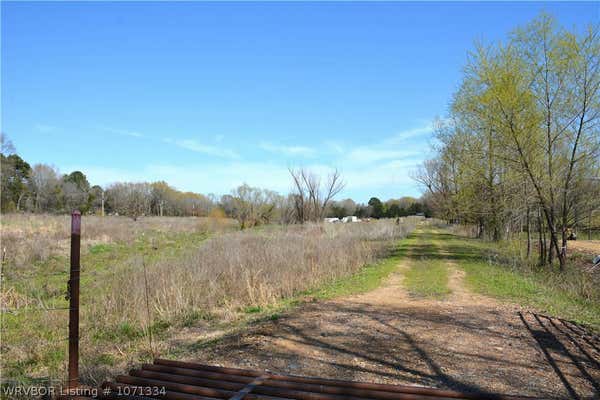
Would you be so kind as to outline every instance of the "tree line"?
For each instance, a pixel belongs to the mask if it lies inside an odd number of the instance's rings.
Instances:
[[[551,265],[557,260],[561,270],[565,266],[567,239],[583,226],[591,227],[594,213],[600,206],[600,46],[598,26],[590,26],[583,32],[570,31],[560,26],[552,16],[543,14],[527,25],[514,31],[504,43],[488,46],[478,45],[470,55],[461,85],[452,99],[448,119],[438,121],[435,149],[437,156],[425,162],[414,177],[428,190],[426,196],[436,215],[451,222],[477,225],[479,236],[497,240],[513,234],[525,234],[528,258],[532,251],[532,243],[537,242],[539,265]]]
[[[56,168],[50,165],[41,163],[32,166],[17,154],[11,141],[2,133],[1,142],[0,167],[2,171],[0,193],[0,207],[2,212],[68,213],[77,208],[83,213],[111,214],[126,215],[136,218],[142,215],[169,215],[173,216],[196,215],[206,215],[211,209],[213,202],[210,198],[201,194],[176,190],[164,182],[144,183],[115,183],[103,188],[98,185],[91,185],[83,172],[79,171],[63,174]]]
[[[106,214],[130,216],[135,219],[140,216],[223,216],[237,219],[242,229],[267,223],[302,223],[312,221],[319,221],[328,216],[344,217],[350,215],[375,218],[396,217],[425,212],[425,206],[415,199],[409,197],[382,202],[374,196],[367,204],[359,204],[350,199],[339,201],[333,200],[345,186],[340,173],[337,169],[325,177],[303,168],[289,170],[292,190],[287,196],[272,191],[243,184],[221,197],[177,190],[164,181],[154,182],[116,182],[104,188],[98,185],[91,185],[84,173],[80,171],[63,174],[56,168],[46,164],[36,164],[32,166],[19,156],[9,139],[4,134],[0,137],[2,144],[0,159],[2,172],[0,205],[3,212],[67,213],[77,209],[84,213],[102,215]]]
[[[373,197],[365,204],[359,204],[350,199],[332,202],[326,217],[333,217],[342,218],[345,216],[354,215],[360,218],[392,218],[403,217],[413,215],[421,215],[428,217],[432,217],[432,211],[426,201],[412,197],[407,196],[397,199],[390,199],[383,202],[378,197]]]

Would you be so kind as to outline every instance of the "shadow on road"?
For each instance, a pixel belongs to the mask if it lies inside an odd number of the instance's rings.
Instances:
[[[534,313],[526,313],[518,312],[519,317],[526,328],[537,343],[547,362],[552,368],[570,396],[575,399],[584,398],[573,385],[573,380],[577,379],[586,381],[593,390],[596,399],[600,394],[600,381],[598,377],[600,373],[600,360],[598,356],[598,338],[585,331],[585,329],[575,323]],[[572,369],[576,369],[577,373],[574,377]],[[567,372],[567,365],[572,372]]]

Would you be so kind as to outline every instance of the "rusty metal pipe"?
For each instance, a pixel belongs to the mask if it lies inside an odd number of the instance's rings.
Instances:
[[[421,393],[403,393],[377,390],[373,390],[338,386],[329,386],[325,384],[317,384],[299,383],[280,380],[276,380],[266,379],[260,387],[269,387],[327,394],[361,397],[372,399],[391,400],[419,399],[424,398],[431,399],[431,396],[425,395]],[[223,383],[236,382],[243,385],[251,382],[253,378],[196,370],[181,368],[158,365],[150,365],[146,364],[142,366],[143,371],[152,371],[180,375],[205,378],[214,380],[211,385],[220,384],[221,388],[226,388]],[[142,376],[160,378],[159,376],[144,373],[139,371],[135,371],[135,376]],[[255,388],[254,393],[261,393],[259,388]]]
[[[67,387],[71,389],[79,386],[79,372],[78,368],[79,362],[79,300],[80,278],[80,247],[81,225],[81,215],[79,211],[75,210],[71,216],[71,236],[70,259],[70,278],[68,283],[69,311],[69,325],[68,380]]]
[[[194,377],[163,372],[159,372],[146,370],[138,370],[134,369],[129,372],[129,375],[137,377],[162,380],[171,382],[191,384],[211,388],[235,391],[241,390],[247,384],[243,383],[239,383]]]
[[[157,364],[142,364],[140,369],[159,372],[164,372],[210,379],[233,382],[242,383],[246,384],[251,382],[256,378],[251,377],[235,375],[209,371],[169,366]]]
[[[438,389],[423,387],[403,385],[396,385],[356,382],[344,381],[331,379],[311,378],[301,376],[278,374],[271,374],[268,380],[277,380],[291,382],[340,387],[361,389],[408,394],[416,394],[435,397],[474,400],[530,400],[534,397],[481,393],[466,393],[449,390]],[[259,376],[264,372],[253,370],[247,370],[235,368],[221,367],[185,362],[162,359],[155,359],[153,364],[185,368],[195,370],[214,372],[245,377],[255,377]]]
[[[175,366],[179,366],[184,368],[197,369],[209,371],[220,372],[227,374],[233,374],[242,376],[246,376],[255,377],[259,376],[264,372],[253,370],[248,370],[236,368],[221,367],[201,364],[186,362],[171,360],[157,358],[154,360],[154,364],[166,365]]]
[[[267,385],[256,386],[251,393],[280,397],[285,397],[300,400],[362,400],[368,397],[369,391],[346,388],[333,388],[339,393],[330,393],[319,391],[318,385],[295,384],[293,388],[270,387]],[[227,382],[166,373],[143,370],[132,370],[129,375],[138,377],[185,384],[234,391],[238,391],[244,388],[246,385],[242,383]],[[394,393],[387,393],[389,397],[385,397],[385,392],[378,392],[384,396],[383,399],[404,400],[432,400],[431,396],[414,394]],[[316,391],[311,391],[311,389],[317,389]]]

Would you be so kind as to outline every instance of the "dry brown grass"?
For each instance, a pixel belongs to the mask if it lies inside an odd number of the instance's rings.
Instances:
[[[405,237],[411,228],[410,224],[396,225],[388,220],[366,224],[339,224],[272,227],[259,231],[255,230],[229,233],[211,238],[202,246],[178,258],[160,260],[146,267],[151,310],[156,318],[164,319],[198,310],[205,312],[232,310],[251,305],[264,306],[327,281],[351,274],[383,254],[390,240]],[[97,315],[111,314],[110,320],[103,323],[119,323],[124,321],[146,323],[145,283],[143,267],[130,272],[126,280],[115,275],[105,283],[111,288],[98,303]]]
[[[237,321],[253,307],[266,307],[332,280],[350,275],[385,254],[393,240],[406,236],[412,229],[415,221],[408,219],[398,226],[391,220],[366,223],[269,226],[239,232],[229,220],[190,218],[142,218],[135,222],[123,217],[84,217],[81,246],[86,252],[82,258],[81,334],[82,372],[86,382],[93,383],[129,363],[148,357],[148,333],[152,330],[156,348],[161,348],[182,326],[219,325]],[[3,320],[2,367],[6,377],[19,380],[41,377],[64,379],[66,358],[67,312],[37,310],[48,305],[65,306],[64,293],[66,282],[69,216],[15,216],[9,215],[2,219],[2,244],[10,255],[3,267],[14,270],[4,282],[2,297]],[[149,307],[145,306],[147,288]],[[160,232],[152,237],[148,232]],[[202,232],[213,232],[209,237]]]

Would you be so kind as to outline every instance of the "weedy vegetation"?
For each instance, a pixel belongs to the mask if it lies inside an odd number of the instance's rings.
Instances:
[[[374,288],[394,266],[393,244],[412,231],[415,221],[409,217],[400,224],[387,220],[353,224],[331,224],[273,225],[240,231],[229,220],[217,221],[206,218],[141,218],[136,221],[122,217],[83,217],[81,301],[81,371],[84,382],[95,384],[126,364],[149,359],[153,354],[169,352],[172,333],[184,327],[193,327],[201,332],[238,323],[245,318],[264,317],[277,318],[276,308],[295,304],[301,296],[328,297]],[[30,382],[40,379],[56,382],[64,379],[66,368],[68,311],[65,296],[68,277],[68,217],[48,216],[11,216],[3,220],[3,241],[7,234],[7,256],[3,264],[2,316],[3,320],[2,365],[4,378],[15,381]],[[50,242],[62,243],[33,258],[25,256],[32,249]]]

